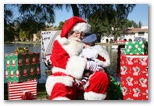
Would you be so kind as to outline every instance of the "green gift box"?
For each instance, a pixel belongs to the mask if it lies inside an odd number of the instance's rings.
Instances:
[[[145,42],[141,41],[138,42],[138,41],[134,42],[127,42],[125,46],[125,54],[129,55],[127,54],[131,55],[134,54],[132,55],[146,54],[147,54],[148,50],[148,47],[147,47]]]
[[[24,53],[16,52],[14,53],[5,53],[5,63],[6,71],[5,69],[6,82],[22,82],[30,80],[39,79],[41,77],[40,68],[40,53],[34,53],[30,52]]]

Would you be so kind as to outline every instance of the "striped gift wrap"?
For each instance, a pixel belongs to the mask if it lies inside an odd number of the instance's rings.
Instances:
[[[35,80],[27,80],[29,81],[21,82],[8,82],[8,99],[11,100],[23,100],[23,98],[21,97],[26,96],[25,93],[26,95],[28,91],[28,95],[30,93],[33,99],[36,99],[37,95],[37,81]],[[26,100],[33,100],[31,99],[27,99],[29,98],[25,99]]]

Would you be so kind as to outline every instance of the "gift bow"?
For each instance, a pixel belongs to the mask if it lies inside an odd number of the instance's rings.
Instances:
[[[25,53],[29,52],[29,49],[27,47],[21,48],[23,47],[17,47],[14,51],[14,52],[18,52],[22,53],[25,52]]]
[[[34,95],[29,91],[28,92],[24,92],[21,96],[22,100],[33,100],[34,99]]]

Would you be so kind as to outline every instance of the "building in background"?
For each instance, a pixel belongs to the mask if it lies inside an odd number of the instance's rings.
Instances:
[[[147,43],[148,41],[148,26],[143,26],[140,28],[129,28],[123,32],[125,33],[119,37],[117,37],[117,43],[122,43],[128,41],[135,41],[133,40],[137,37],[141,37],[145,39],[146,39]],[[114,41],[114,35],[109,35],[111,36],[103,36],[101,39],[101,43],[109,43],[113,41]]]

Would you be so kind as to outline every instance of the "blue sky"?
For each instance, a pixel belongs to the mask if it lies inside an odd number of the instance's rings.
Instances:
[[[149,13],[148,8],[149,10],[149,5],[147,4],[137,4],[136,7],[134,7],[133,11],[129,14],[128,19],[131,20],[135,21],[137,24],[140,20],[142,23],[142,25],[144,25],[148,26],[148,21],[149,17],[148,19],[149,14],[147,13]]]
[[[132,12],[129,14],[128,19],[131,20],[135,21],[137,24],[140,20],[142,23],[142,25],[148,26],[148,12],[149,14],[148,9],[148,4],[137,4],[134,8]],[[71,9],[70,10],[68,13],[65,8],[62,10],[56,10],[55,13],[55,24],[54,25],[58,26],[60,21],[64,21],[64,20],[68,19],[73,16]]]

